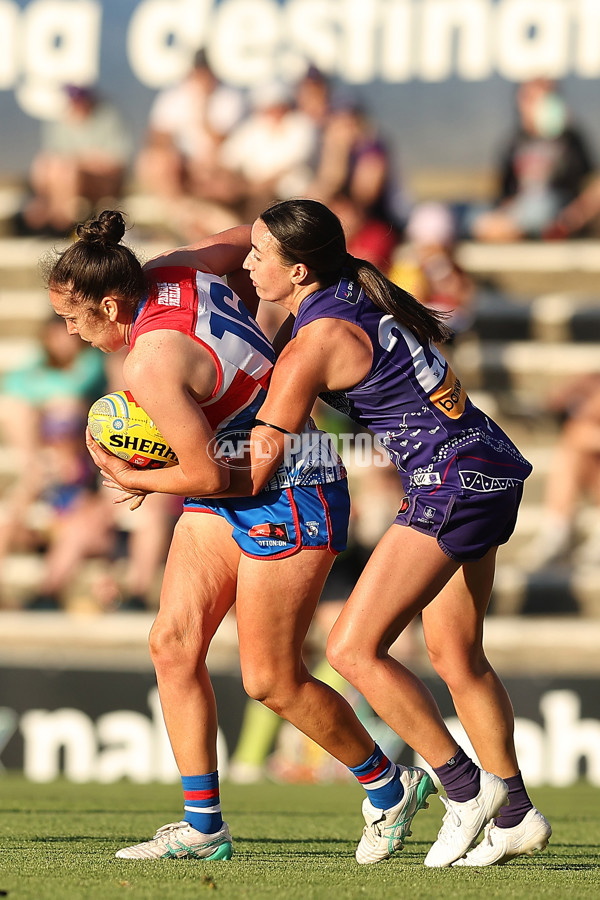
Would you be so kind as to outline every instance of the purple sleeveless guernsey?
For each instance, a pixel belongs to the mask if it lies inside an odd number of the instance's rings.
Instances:
[[[436,493],[442,491],[488,494],[519,486],[533,468],[498,425],[471,402],[446,360],[432,343],[423,344],[412,332],[375,306],[351,277],[343,277],[338,283],[313,293],[300,304],[292,337],[303,327],[318,319],[333,318],[345,320],[361,328],[369,338],[373,349],[373,364],[365,379],[349,390],[322,393],[321,399],[375,434],[400,472],[406,492]]]

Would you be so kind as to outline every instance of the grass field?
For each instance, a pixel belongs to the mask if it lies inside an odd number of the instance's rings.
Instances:
[[[581,784],[569,789],[537,789],[532,798],[552,822],[554,834],[547,851],[531,859],[522,858],[506,866],[477,870],[460,869],[428,870],[422,861],[439,828],[443,807],[434,796],[429,810],[419,813],[413,824],[414,835],[392,860],[373,866],[358,866],[352,856],[363,825],[360,810],[363,793],[356,785],[305,786],[261,785],[244,787],[222,784],[222,804],[235,840],[235,855],[230,862],[166,861],[116,861],[115,849],[151,836],[158,826],[180,818],[181,802],[179,786],[118,784],[78,786],[64,781],[37,786],[9,773],[0,779],[0,895],[20,900],[50,900],[133,898],[144,900],[184,900],[215,896],[228,900],[286,898],[293,900],[352,900],[389,896],[413,900],[486,898],[557,898],[600,898],[600,790]]]

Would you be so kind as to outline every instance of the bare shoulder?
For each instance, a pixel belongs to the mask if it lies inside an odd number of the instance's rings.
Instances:
[[[134,384],[140,387],[152,386],[163,391],[176,387],[187,386],[200,397],[205,397],[213,390],[216,379],[216,372],[213,358],[206,348],[186,334],[170,329],[150,331],[138,337],[124,364],[124,376],[135,394]]]
[[[369,338],[361,328],[344,320],[332,318],[322,318],[303,326],[294,338],[286,346],[279,357],[278,366],[292,366],[298,370],[312,370],[320,373],[322,387],[332,390],[344,389],[353,386],[363,379],[370,369],[372,362],[372,346]]]

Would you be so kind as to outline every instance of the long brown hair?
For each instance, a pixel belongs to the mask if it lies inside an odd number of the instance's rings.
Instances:
[[[415,333],[420,340],[442,343],[451,337],[452,332],[444,322],[444,314],[427,309],[412,295],[388,279],[378,268],[368,261],[352,256],[347,252],[345,236],[340,220],[328,207],[318,201],[307,199],[291,199],[274,204],[261,214],[260,218],[279,244],[278,251],[283,262],[287,265],[302,263],[313,272],[321,287],[325,287],[336,282],[348,270],[356,279],[367,295],[376,306]]]

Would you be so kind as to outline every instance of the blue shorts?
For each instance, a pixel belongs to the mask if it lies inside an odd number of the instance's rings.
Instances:
[[[458,562],[474,561],[482,558],[491,548],[507,542],[514,530],[523,489],[522,484],[507,489],[484,493],[470,491],[427,493],[416,492],[405,498],[394,523],[411,527],[436,539],[439,546],[449,557]]]
[[[335,554],[346,549],[350,502],[347,479],[320,485],[301,486],[273,491],[265,491],[255,497],[245,498],[235,498],[213,501],[202,498],[185,498],[184,510],[218,515],[224,518],[233,528],[232,536],[245,555],[254,558],[278,559],[290,556],[303,549],[326,549]]]

